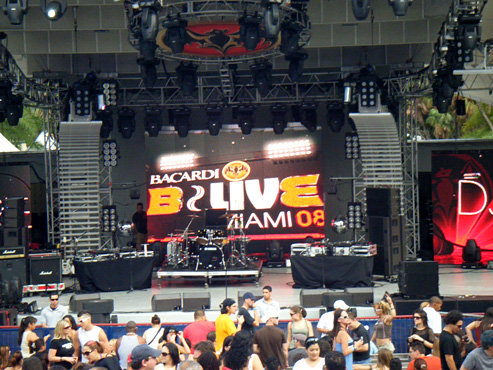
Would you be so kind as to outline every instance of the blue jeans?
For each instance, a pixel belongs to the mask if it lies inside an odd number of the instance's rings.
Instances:
[[[369,359],[358,361],[353,361],[353,364],[364,365],[369,365],[371,362],[371,358],[367,358]]]

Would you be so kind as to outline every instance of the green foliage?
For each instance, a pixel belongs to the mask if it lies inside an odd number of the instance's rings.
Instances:
[[[19,121],[18,126],[10,126],[6,120],[0,124],[0,133],[8,140],[19,149],[22,149],[24,145],[31,149],[42,149],[42,145],[34,142],[43,129],[43,118],[40,111],[32,108],[24,107],[23,116]]]

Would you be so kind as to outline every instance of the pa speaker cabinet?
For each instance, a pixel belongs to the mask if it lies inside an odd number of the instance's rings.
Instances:
[[[97,314],[91,314],[91,321],[96,324],[103,324],[110,323],[111,319],[111,315],[109,314],[104,314],[101,313]]]
[[[41,284],[57,284],[61,283],[62,275],[62,264],[60,256],[31,256],[29,259],[30,280],[30,284],[34,285]]]
[[[351,295],[352,299],[352,306],[365,306],[372,305],[374,300],[373,297],[373,287],[352,287],[347,289],[346,287],[345,292]]]
[[[323,294],[323,301],[322,299],[323,306],[327,307],[327,311],[332,311],[334,307],[334,303],[338,300],[342,300],[349,306],[353,306],[353,300],[352,302],[353,297],[352,294],[345,292],[328,292]]]
[[[473,297],[457,297],[458,310],[464,313],[484,313],[487,309],[489,307],[493,306],[493,296],[475,296]]]
[[[194,293],[183,293],[183,311],[195,311],[203,309],[210,309],[211,305],[211,296],[210,292],[196,292]]]
[[[167,311],[180,310],[182,306],[182,298],[181,293],[170,293],[166,294],[153,295],[151,301],[152,311]]]
[[[99,300],[95,300],[85,301],[82,303],[83,309],[88,311],[92,314],[90,315],[97,314],[109,314],[113,312],[114,308],[114,300],[112,299],[101,299]]]
[[[377,243],[377,254],[374,258],[374,266],[373,271],[374,275],[389,276],[397,275],[399,270],[399,264],[403,259],[404,233],[402,215],[395,217],[368,217],[368,238],[371,243]]]
[[[322,306],[322,300],[323,294],[328,292],[328,290],[326,289],[312,289],[308,290],[304,289],[301,289],[300,294],[300,302],[301,306],[305,308],[310,307],[317,307]]]
[[[75,294],[70,297],[69,303],[69,307],[71,312],[77,313],[83,310],[83,303],[89,301],[99,300],[100,298],[100,293],[92,293],[90,294],[79,294],[75,295]]]
[[[22,286],[27,285],[26,282],[26,258],[19,258],[17,259],[0,259],[0,274],[1,280],[10,281],[15,277],[19,278]]]
[[[262,291],[254,290],[248,290],[250,291],[244,290],[246,291],[238,291],[237,297],[237,301],[240,306],[243,302],[243,295],[248,292],[251,292],[254,296],[255,297],[254,300],[257,301],[263,298],[263,293]]]
[[[427,299],[433,296],[439,296],[438,279],[438,263],[434,261],[404,261],[400,264],[398,280],[399,291],[405,296],[412,298],[423,298]]]
[[[399,190],[398,188],[366,188],[367,208],[367,215],[370,217],[390,217],[397,216],[399,212],[400,203]]]
[[[25,243],[23,228],[4,228],[3,231],[3,246],[8,247],[15,247],[20,245],[24,245]]]

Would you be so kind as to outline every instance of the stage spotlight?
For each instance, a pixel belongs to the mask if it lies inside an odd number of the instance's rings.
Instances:
[[[140,30],[142,37],[144,41],[155,42],[159,29],[159,21],[158,12],[161,8],[161,6],[156,0],[148,5],[144,6],[141,15]]]
[[[207,123],[206,125],[208,129],[211,136],[217,136],[222,126],[222,117],[221,119],[222,108],[219,106],[210,106],[206,107],[206,113],[208,118]]]
[[[281,25],[280,16],[279,5],[281,4],[277,3],[267,2],[266,7],[264,14],[264,25],[265,37],[268,39],[275,40],[279,33]]]
[[[298,44],[300,39],[300,34],[302,27],[298,24],[292,21],[288,21],[286,22],[282,22],[281,27],[281,40],[280,51],[286,55],[292,54],[298,50],[299,46]]]
[[[367,17],[369,13],[371,4],[371,0],[351,0],[353,14],[356,19],[359,20],[365,20]]]
[[[189,130],[191,126],[190,121],[191,109],[184,107],[177,109],[172,109],[168,110],[169,118],[169,122],[174,124],[175,129],[180,137],[183,138],[187,137]]]
[[[253,76],[254,82],[259,92],[262,96],[266,95],[270,90],[272,86],[272,64],[265,60],[251,65],[250,68]]]
[[[360,77],[360,90],[359,88],[360,107],[369,109],[373,108],[378,109],[380,96],[378,85],[378,76],[374,75],[370,75],[368,76]]]
[[[480,262],[482,257],[481,254],[481,250],[474,239],[470,239],[466,241],[466,245],[463,249],[462,256],[463,261],[462,266],[464,268],[480,268],[485,266]]]
[[[101,225],[103,233],[104,232],[116,232],[117,228],[117,221],[116,206],[112,205],[110,206],[103,206],[102,209],[102,220]]]
[[[103,140],[102,148],[103,148],[102,152],[103,158],[103,163],[105,167],[114,167],[117,165],[118,155],[118,149],[117,144],[115,140]]]
[[[67,9],[67,0],[54,0],[56,1],[41,0],[40,6],[42,12],[48,19],[52,21],[56,21],[63,17]]]
[[[197,84],[197,78],[196,73],[198,66],[191,64],[193,63],[185,64],[182,62],[176,69],[177,78],[177,82],[182,92],[186,96],[192,96]]]
[[[4,0],[3,13],[8,16],[9,22],[13,25],[18,25],[22,24],[24,16],[28,11],[28,0]]]
[[[296,105],[292,106],[292,113],[294,121],[299,122],[311,132],[315,132],[317,129],[317,110],[316,112],[317,107],[315,103],[304,103],[301,105]]]
[[[351,160],[360,158],[360,150],[359,137],[357,133],[346,133],[345,138],[345,158]]]
[[[74,83],[72,87],[73,91],[73,100],[74,104],[75,112],[71,112],[77,116],[84,117],[91,115],[91,110],[92,96],[91,85],[85,80]]]
[[[283,133],[287,125],[286,116],[287,111],[287,107],[285,105],[277,104],[270,108],[271,113],[272,117],[272,126],[274,133],[279,135]]]
[[[163,23],[163,27],[167,29],[164,40],[164,43],[171,49],[173,53],[182,53],[187,42],[186,37],[186,28],[188,25],[188,21],[182,19],[179,15],[174,17],[168,17]]]
[[[237,108],[233,108],[233,118],[237,119],[239,127],[244,135],[249,135],[253,128],[254,124],[253,117],[255,110],[254,105],[241,105]]]
[[[116,107],[118,103],[118,84],[117,80],[106,80],[102,82],[103,91],[104,103],[106,107]]]
[[[344,106],[342,102],[329,102],[327,105],[327,125],[331,128],[332,132],[340,132],[344,124],[345,120]]]
[[[113,114],[110,110],[99,110],[96,114],[96,119],[102,121],[102,124],[100,130],[100,138],[105,139],[109,137],[114,125]]]
[[[389,0],[389,4],[392,8],[395,16],[405,16],[407,11],[408,7],[412,5],[413,0]]]
[[[241,17],[238,20],[240,27],[240,39],[246,49],[251,51],[256,49],[257,45],[261,40],[261,33],[260,24],[262,23],[262,19],[256,11],[254,14],[248,14],[246,13]]]
[[[161,114],[161,110],[158,108],[147,108],[145,112],[145,116],[144,120],[145,122],[145,129],[148,133],[150,138],[151,137],[156,137],[158,136],[162,126]]]
[[[299,82],[303,74],[304,61],[308,58],[308,53],[304,51],[298,51],[294,53],[285,57],[286,60],[289,61],[289,65],[288,74],[292,82]]]
[[[118,129],[122,136],[122,138],[129,139],[132,135],[135,130],[136,126],[135,116],[135,112],[129,108],[125,107],[120,109],[117,113],[118,113],[118,117],[117,122]]]
[[[19,119],[22,118],[23,114],[23,97],[20,95],[12,95],[9,104],[7,105],[6,116],[8,122],[10,126],[17,126],[19,122]]]

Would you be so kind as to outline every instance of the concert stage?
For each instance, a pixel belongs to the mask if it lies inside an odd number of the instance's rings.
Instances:
[[[255,261],[257,262],[252,262],[246,267],[233,267],[229,269],[205,270],[197,270],[179,269],[172,267],[165,267],[160,269],[157,273],[158,288],[161,288],[162,279],[168,282],[181,281],[203,281],[205,286],[208,287],[212,280],[232,281],[249,282],[255,282],[257,287],[261,274],[263,262],[261,261]]]

